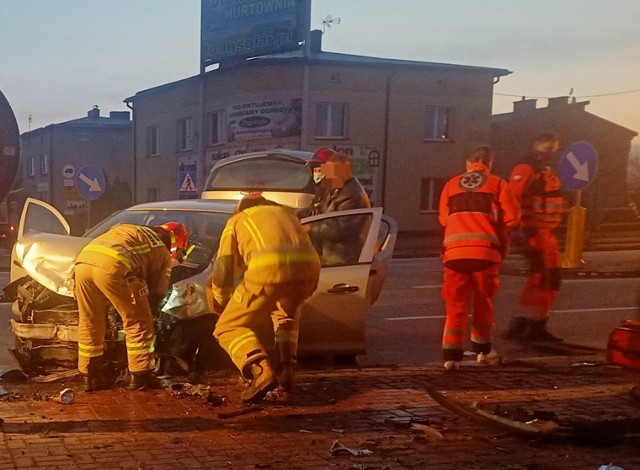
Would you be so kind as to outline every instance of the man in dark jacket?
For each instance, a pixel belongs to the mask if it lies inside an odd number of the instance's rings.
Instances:
[[[370,208],[371,204],[368,195],[359,181],[353,175],[349,158],[346,154],[324,148],[316,152],[308,164],[314,171],[314,180],[318,186],[316,194],[311,205],[310,215],[315,215],[361,208]],[[322,257],[323,265],[342,265],[357,262],[370,220],[366,215],[361,217],[341,217],[333,218],[322,223],[312,224],[310,235]],[[317,245],[322,240],[322,247]]]

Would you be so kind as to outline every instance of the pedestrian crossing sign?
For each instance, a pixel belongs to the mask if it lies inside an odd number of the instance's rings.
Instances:
[[[185,175],[182,181],[179,191],[181,192],[192,193],[196,193],[197,191],[196,185],[195,185],[194,181],[189,172],[185,172]]]

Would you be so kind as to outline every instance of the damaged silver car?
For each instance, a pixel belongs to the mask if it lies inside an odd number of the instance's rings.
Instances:
[[[208,199],[153,202],[137,205],[112,215],[80,237],[70,236],[69,224],[55,208],[40,200],[28,199],[22,213],[12,257],[10,284],[4,288],[5,296],[13,301],[11,327],[16,339],[15,353],[24,370],[30,375],[45,374],[76,367],[78,310],[73,297],[72,271],[76,256],[89,241],[119,223],[157,225],[169,221],[181,222],[189,226],[192,249],[183,263],[172,269],[172,286],[156,315],[157,337],[155,350],[161,367],[174,368],[183,373],[215,369],[223,366],[226,357],[211,335],[217,318],[208,308],[205,286],[216,252],[221,232],[237,201]],[[302,219],[303,224],[329,223],[352,219],[367,224],[366,236],[357,239],[358,252],[353,258],[340,262],[323,260],[319,287],[303,307],[300,334],[300,354],[335,355],[352,358],[365,352],[365,321],[367,310],[376,300],[384,282],[395,242],[397,227],[392,218],[382,214],[382,207],[338,212]],[[105,358],[120,366],[127,361],[121,320],[114,308],[108,314],[107,341],[105,347]],[[270,320],[266,317],[260,332],[266,344],[271,344],[273,334]],[[312,240],[322,257],[322,240]],[[158,372],[176,374],[176,370]],[[353,231],[347,236],[359,236]]]

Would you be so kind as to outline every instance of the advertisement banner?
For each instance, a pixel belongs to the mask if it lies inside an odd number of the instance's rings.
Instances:
[[[290,99],[288,100],[269,100],[250,102],[232,105],[227,109],[228,125],[228,142],[265,138],[277,138],[301,135],[302,107],[302,99]]]
[[[201,0],[201,66],[204,67],[230,59],[239,59],[288,51],[300,48],[300,44],[305,38],[310,20],[310,0]]]

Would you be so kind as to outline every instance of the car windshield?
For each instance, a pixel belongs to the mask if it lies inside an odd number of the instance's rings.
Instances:
[[[251,159],[241,160],[221,166],[214,171],[207,182],[206,190],[260,190],[307,192],[314,193],[311,171],[302,162],[273,158],[253,158]]]
[[[207,245],[217,250],[220,235],[228,218],[230,217],[231,213],[185,210],[173,209],[175,210],[150,209],[146,210],[125,210],[117,213],[106,219],[87,232],[84,236],[94,238],[102,234],[115,225],[122,223],[141,225],[160,225],[167,222],[173,221],[185,224],[189,229],[189,242]]]

